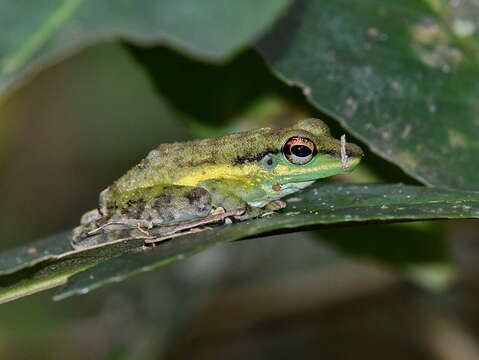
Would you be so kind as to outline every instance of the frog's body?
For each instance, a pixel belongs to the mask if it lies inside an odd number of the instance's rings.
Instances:
[[[307,119],[300,121],[290,128],[280,129],[263,128],[241,133],[227,135],[217,138],[161,145],[104,191],[100,195],[99,209],[85,214],[79,227],[74,230],[72,245],[81,247],[85,239],[99,232],[129,228],[149,229],[163,225],[165,234],[176,233],[175,229],[185,230],[184,223],[191,224],[188,229],[209,221],[208,217],[215,219],[221,211],[227,215],[232,211],[240,219],[255,217],[263,212],[279,208],[283,205],[276,200],[302,189],[320,178],[351,171],[359,162],[362,156],[361,148],[353,144],[347,144],[342,150],[340,141],[331,137],[328,127],[318,119]]]

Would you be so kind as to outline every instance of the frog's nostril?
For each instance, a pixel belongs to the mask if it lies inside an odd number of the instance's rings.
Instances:
[[[357,146],[353,144],[347,144],[346,147],[346,154],[347,156],[352,158],[352,157],[356,158],[361,157],[364,155],[361,149]],[[339,159],[341,158],[341,153],[340,151],[332,150],[327,150],[325,151],[320,151],[321,154],[325,154]],[[349,145],[353,145],[352,147]]]
[[[332,150],[329,150],[325,151],[320,151],[321,154],[329,155],[329,156],[340,159],[341,157],[341,153],[340,151]]]

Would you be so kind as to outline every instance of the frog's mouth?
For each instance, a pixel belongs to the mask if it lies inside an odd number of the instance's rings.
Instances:
[[[309,186],[314,183],[314,179],[313,181],[297,182],[292,183],[288,183],[280,185],[280,192],[291,193],[301,190]]]
[[[277,178],[281,184],[300,183],[317,180],[318,179],[341,174],[347,174],[354,170],[354,168],[361,162],[361,157],[349,157],[341,159],[341,155],[317,154],[318,158],[312,166],[305,166],[301,168],[296,168],[293,173],[290,168],[285,166],[278,166],[275,172]]]

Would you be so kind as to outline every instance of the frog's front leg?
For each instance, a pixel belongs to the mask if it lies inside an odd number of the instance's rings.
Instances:
[[[228,211],[240,209],[244,209],[243,214],[232,217],[236,220],[242,221],[269,215],[273,214],[286,206],[286,202],[279,200],[265,201],[265,204],[260,207],[249,204],[244,198],[264,198],[265,194],[257,187],[252,187],[241,180],[218,179],[208,180],[198,185],[208,190],[212,198],[212,204],[217,208],[222,208]]]

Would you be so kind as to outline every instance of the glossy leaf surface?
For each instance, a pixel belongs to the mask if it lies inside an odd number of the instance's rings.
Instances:
[[[116,38],[121,38],[144,44],[168,44],[190,54],[204,59],[221,60],[229,56],[261,34],[290,3],[286,0],[267,0],[259,2],[252,0],[233,1],[213,0],[198,1],[192,0],[131,1],[103,0],[90,1],[80,0],[53,0],[23,1],[8,0],[0,2],[0,21],[2,32],[0,39],[0,92],[27,75],[38,70],[87,45]]]
[[[192,255],[213,246],[237,240],[278,232],[291,232],[327,226],[358,225],[371,222],[394,222],[433,219],[459,219],[479,217],[479,194],[469,192],[451,191],[414,186],[382,184],[368,184],[364,185],[350,184],[319,183],[298,194],[294,194],[287,198],[288,206],[277,215],[231,225],[220,226],[198,233],[176,238],[152,248],[144,249],[142,240],[131,240],[87,250],[61,253],[63,249],[69,249],[68,234],[59,235],[48,240],[48,244],[39,242],[0,255],[0,267],[5,275],[0,276],[0,301],[6,301],[61,284],[74,274],[58,297],[62,298],[77,293],[84,293],[111,282],[120,281],[140,272],[151,270]],[[21,255],[31,247],[39,248],[38,257]],[[53,258],[49,259],[43,255],[46,248],[51,248]],[[21,261],[11,261],[19,256]]]
[[[278,76],[289,84],[301,87],[304,93],[315,106],[338,120],[379,154],[400,166],[408,173],[426,184],[442,187],[479,190],[479,174],[475,165],[479,156],[479,109],[477,101],[479,94],[479,45],[475,21],[479,13],[479,7],[475,1],[448,2],[444,0],[430,1],[325,0],[317,1],[296,1],[294,7],[272,32],[259,43],[258,48]]]

